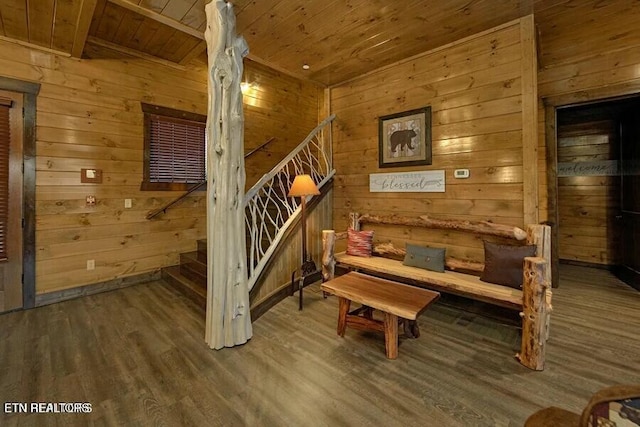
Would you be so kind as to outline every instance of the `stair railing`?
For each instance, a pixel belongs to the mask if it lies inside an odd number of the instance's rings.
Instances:
[[[245,218],[247,227],[248,279],[249,291],[253,287],[288,228],[296,219],[300,213],[299,200],[287,196],[291,184],[296,175],[309,174],[319,189],[335,175],[332,159],[331,124],[336,115],[331,115],[321,122],[293,151],[266,174],[247,192],[244,198]]]

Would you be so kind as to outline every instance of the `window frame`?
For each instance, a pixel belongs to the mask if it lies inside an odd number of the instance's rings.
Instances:
[[[187,191],[194,186],[206,182],[206,142],[204,147],[205,153],[205,179],[200,182],[187,183],[171,182],[151,182],[150,162],[151,158],[151,121],[154,116],[166,117],[168,121],[175,121],[175,119],[185,120],[195,122],[202,123],[206,126],[207,116],[196,113],[188,112],[160,106],[145,103],[141,103],[142,110],[144,114],[144,139],[143,162],[143,179],[140,188],[141,191]]]

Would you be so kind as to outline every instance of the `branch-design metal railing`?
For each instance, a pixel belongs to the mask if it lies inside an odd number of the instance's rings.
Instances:
[[[336,115],[331,115],[324,120],[286,157],[268,173],[263,176],[246,194],[244,199],[245,217],[247,227],[248,281],[249,290],[252,289],[263,270],[288,228],[296,219],[300,213],[299,200],[286,196],[296,175],[308,173],[319,188],[331,179],[335,172],[332,161],[331,123]]]

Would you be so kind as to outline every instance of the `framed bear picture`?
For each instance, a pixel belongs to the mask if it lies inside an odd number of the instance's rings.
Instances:
[[[379,117],[379,168],[403,166],[428,165],[432,164],[431,123],[431,106]]]

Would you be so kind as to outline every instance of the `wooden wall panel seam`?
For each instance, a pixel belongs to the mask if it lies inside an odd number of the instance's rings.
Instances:
[[[538,176],[537,153],[538,142],[537,131],[538,120],[537,77],[537,69],[534,18],[532,14],[520,20],[521,30],[522,60],[522,82],[523,86],[522,103],[523,157],[524,179],[524,201],[523,224],[537,224],[539,220],[538,207]]]

